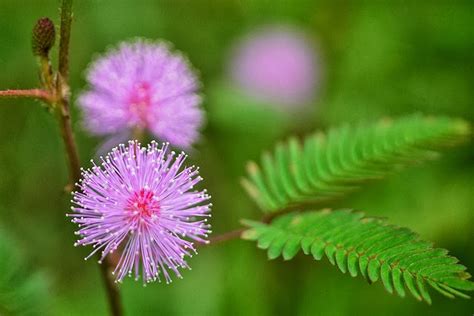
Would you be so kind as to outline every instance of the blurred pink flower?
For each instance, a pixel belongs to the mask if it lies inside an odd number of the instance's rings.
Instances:
[[[203,112],[200,107],[201,99],[197,92],[200,84],[185,58],[179,54],[172,52],[167,44],[161,42],[155,43],[139,39],[131,42],[121,43],[117,49],[113,49],[92,63],[87,74],[87,78],[90,88],[80,96],[78,102],[84,111],[84,124],[91,133],[98,135],[107,135],[108,139],[113,139],[116,134],[122,135],[135,129],[146,129],[160,140],[170,142],[174,147],[189,148],[199,137],[199,129],[204,121]]]
[[[247,36],[238,42],[234,50],[230,66],[231,77],[241,90],[252,96],[285,108],[290,108],[303,105],[313,100],[320,78],[320,66],[317,51],[305,34],[293,27],[281,26],[267,26]]]

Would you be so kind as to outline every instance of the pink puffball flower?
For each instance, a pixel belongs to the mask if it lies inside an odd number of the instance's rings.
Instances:
[[[230,72],[231,78],[238,87],[249,95],[284,108],[289,109],[304,105],[312,100],[319,82],[320,70],[318,55],[310,40],[296,28],[281,26],[269,26],[258,30],[239,41],[234,49],[230,64]]]
[[[199,130],[203,123],[204,117],[201,107],[201,97],[197,94],[200,84],[186,59],[179,54],[172,52],[167,44],[162,42],[152,42],[139,39],[129,42],[123,42],[116,48],[110,50],[103,56],[94,61],[87,72],[87,79],[90,89],[79,96],[78,103],[84,112],[84,124],[87,130],[96,135],[105,135],[113,139],[114,135],[121,134],[125,131],[142,130],[147,130],[157,138],[180,148],[188,148],[199,139]]]
[[[114,272],[117,281],[121,282],[126,275],[134,276],[137,281],[141,274],[144,284],[163,278],[167,283],[171,282],[170,270],[181,279],[179,268],[190,268],[184,259],[196,252],[193,242],[207,243],[206,238],[210,232],[210,226],[207,222],[210,212],[211,204],[206,202],[211,198],[205,190],[197,191],[192,188],[202,180],[196,167],[182,167],[187,155],[168,151],[168,144],[163,144],[160,148],[155,141],[143,148],[137,141],[130,141],[127,146],[122,144],[112,150],[105,158],[101,157],[102,163],[82,172],[83,177],[73,195],[72,204],[72,222],[78,224],[79,230],[75,233],[81,237],[74,245],[92,245],[94,249],[86,259],[101,251],[99,263],[109,254],[118,251],[121,255]]]

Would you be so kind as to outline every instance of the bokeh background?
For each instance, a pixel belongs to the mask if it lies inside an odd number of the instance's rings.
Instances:
[[[170,41],[188,57],[201,76],[208,120],[202,139],[192,156],[193,163],[200,165],[205,185],[213,196],[213,230],[217,233],[238,227],[240,218],[259,218],[259,211],[238,184],[245,171],[245,163],[286,135],[304,133],[343,123],[397,116],[416,112],[463,117],[472,122],[474,117],[474,5],[472,1],[413,1],[215,0],[124,1],[82,0],[75,3],[71,59],[71,81],[73,97],[84,87],[84,70],[97,54],[120,41],[137,36]],[[381,284],[369,285],[360,278],[355,279],[341,273],[326,261],[316,262],[300,254],[292,262],[271,261],[251,242],[235,240],[224,244],[201,249],[199,255],[189,259],[193,270],[184,272],[184,278],[169,285],[155,283],[145,288],[138,282],[127,280],[121,287],[127,315],[471,315],[474,311],[472,300],[450,300],[435,294],[433,307],[408,297],[403,299],[386,293]],[[36,310],[41,315],[104,315],[107,308],[97,263],[82,260],[90,249],[72,247],[75,227],[64,217],[69,208],[69,198],[62,190],[67,180],[67,172],[56,122],[38,103],[26,100],[0,100],[0,227],[8,243],[21,253],[28,265],[20,273],[31,269],[42,272],[49,284],[43,300],[45,310]],[[474,266],[474,182],[473,141],[443,154],[442,159],[408,169],[383,182],[375,183],[335,205],[360,209],[372,215],[389,217],[393,223],[410,227],[439,246],[449,249],[473,272]],[[269,24],[287,24],[304,31],[317,49],[319,82],[313,98],[304,111],[278,111],[235,90],[228,74],[229,59],[236,41],[260,27]],[[58,24],[58,1],[0,0],[0,88],[24,88],[37,86],[38,77],[30,47],[31,28],[37,18],[48,15]],[[74,124],[84,167],[88,165],[100,141],[81,130],[79,111],[74,107]],[[0,302],[8,297],[9,287],[0,290]]]

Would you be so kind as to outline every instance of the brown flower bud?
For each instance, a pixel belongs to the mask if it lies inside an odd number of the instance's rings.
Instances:
[[[45,17],[39,19],[36,23],[33,29],[32,40],[32,49],[34,55],[43,57],[47,57],[50,50],[54,44],[55,40],[55,27],[53,22],[49,18]]]

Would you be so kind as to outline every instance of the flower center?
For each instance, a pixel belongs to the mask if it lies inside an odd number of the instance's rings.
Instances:
[[[128,212],[130,212],[131,219],[151,219],[155,218],[159,214],[160,208],[158,201],[154,198],[154,194],[150,191],[145,189],[141,189],[133,194],[127,201],[127,205],[125,209]]]
[[[147,82],[143,82],[136,85],[135,88],[131,94],[129,100],[129,109],[131,117],[135,124],[137,124],[142,127],[146,127],[148,123],[148,115],[149,109],[151,102],[151,92],[150,86]]]

